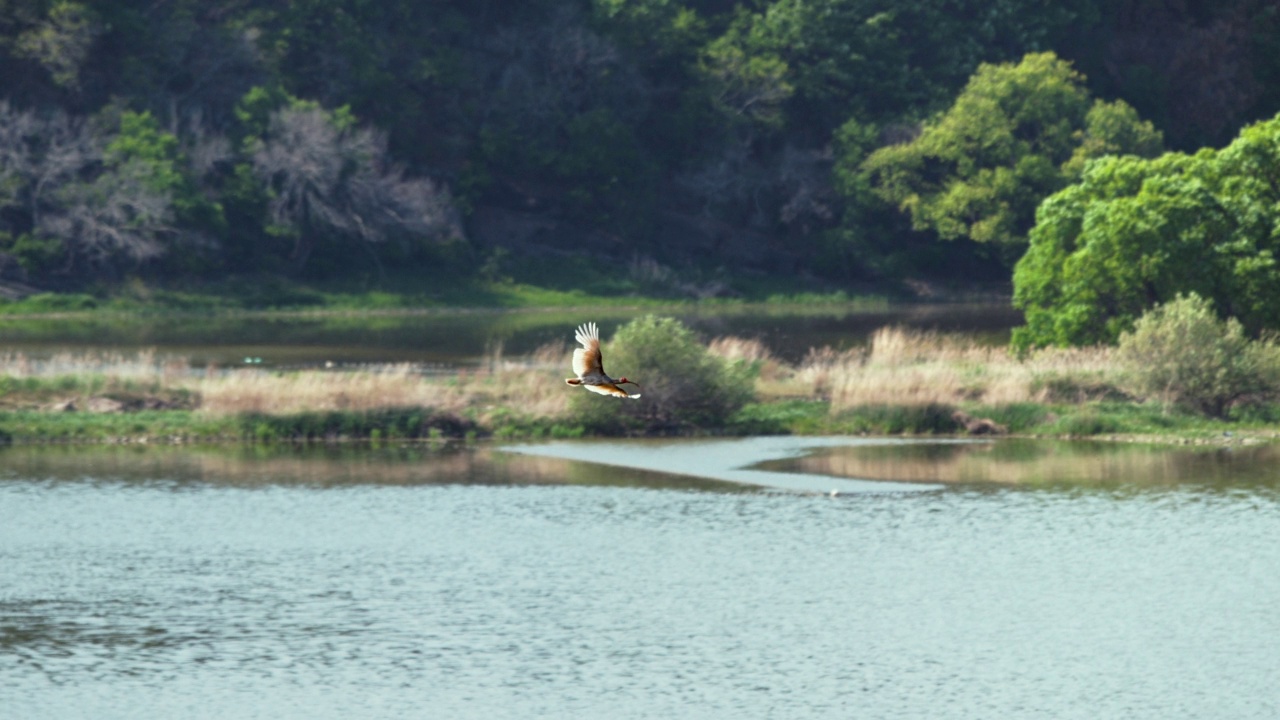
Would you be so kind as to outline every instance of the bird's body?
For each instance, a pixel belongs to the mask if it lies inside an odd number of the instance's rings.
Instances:
[[[574,350],[572,368],[577,377],[565,379],[568,385],[579,385],[592,392],[613,397],[637,399],[641,397],[640,393],[630,394],[619,386],[625,384],[639,385],[623,377],[616,380],[604,373],[597,325],[593,322],[580,325],[575,334],[575,340],[583,346]]]

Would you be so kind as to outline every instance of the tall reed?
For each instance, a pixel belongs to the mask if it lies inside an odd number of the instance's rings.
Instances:
[[[459,413],[470,410],[480,417],[499,407],[516,408],[522,413],[538,417],[561,415],[567,410],[567,389],[553,368],[566,362],[562,346],[541,348],[523,358],[506,358],[500,346],[492,347],[475,369],[464,369],[450,376],[424,376],[410,363],[366,368],[358,372],[304,371],[281,373],[248,369],[200,379],[192,387],[199,392],[203,412],[226,414],[254,412],[278,414],[311,411],[351,410],[360,411],[392,407],[421,407]]]
[[[538,418],[567,417],[572,389],[564,384],[572,351],[563,343],[552,343],[523,356],[507,356],[500,345],[490,348],[478,364],[449,375],[424,375],[417,366],[406,364],[362,367],[359,371],[314,370],[288,371],[248,368],[222,372],[194,372],[186,359],[161,356],[155,352],[59,354],[45,359],[18,353],[0,354],[0,374],[20,378],[107,378],[77,385],[85,394],[118,385],[189,394],[200,411],[214,416],[247,413],[285,414],[312,411],[363,411],[414,406],[468,415],[482,421],[494,413],[513,413]],[[846,350],[814,348],[796,365],[778,360],[760,340],[725,337],[710,342],[709,351],[732,361],[756,366],[755,393],[762,399],[795,398],[828,400],[833,413],[861,406],[917,406],[971,402],[993,405],[1023,402],[1081,402],[1117,393],[1120,383],[1109,348],[1047,349],[1022,358],[1012,354],[1004,347],[982,344],[970,337],[888,327],[875,331],[868,346]]]
[[[833,413],[864,405],[921,405],[973,402],[988,404],[1081,400],[1114,391],[1116,381],[1109,348],[1047,349],[1021,359],[1004,347],[983,344],[968,336],[886,327],[875,331],[868,348],[839,351],[828,348],[813,349],[787,376],[757,387],[763,396],[804,396],[829,399]],[[1073,390],[1079,397],[1068,397]]]

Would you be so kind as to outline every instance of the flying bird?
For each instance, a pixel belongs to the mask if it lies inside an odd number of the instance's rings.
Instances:
[[[637,399],[641,397],[640,393],[630,394],[619,386],[625,384],[640,386],[624,377],[615,380],[604,373],[598,330],[595,322],[582,324],[576,331],[575,338],[583,347],[574,350],[572,366],[577,377],[564,380],[570,385],[580,385],[588,390],[599,394],[623,398]]]

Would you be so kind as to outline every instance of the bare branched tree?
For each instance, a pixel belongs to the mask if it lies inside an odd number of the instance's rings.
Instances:
[[[318,233],[374,243],[394,238],[428,238],[461,234],[449,194],[426,179],[406,179],[401,169],[388,161],[386,135],[371,129],[340,128],[328,112],[316,107],[291,107],[272,113],[266,138],[260,143],[253,157],[255,171],[270,187],[273,194],[269,207],[273,224],[294,234],[293,260],[300,268],[314,249]]]
[[[32,173],[33,160],[31,142],[41,134],[34,114],[28,111],[19,111],[12,109],[7,101],[0,101],[0,208],[23,204],[22,191]]]
[[[12,109],[7,102],[0,102],[0,204],[23,207],[29,213],[32,225],[38,225],[42,214],[56,203],[54,196],[59,188],[77,179],[88,167],[102,160],[102,144],[83,121],[58,112],[42,117],[30,111]]]
[[[59,207],[56,212],[43,214],[37,228],[42,234],[63,238],[74,247],[75,255],[91,265],[103,265],[120,256],[139,261],[156,257],[164,252],[163,236],[172,232],[172,199],[168,193],[157,189],[149,182],[150,170],[144,163],[133,161],[101,174],[94,181],[68,184],[57,193]]]
[[[777,176],[784,200],[779,212],[781,222],[805,235],[817,228],[831,222],[835,216],[833,209],[835,194],[831,182],[832,151],[830,147],[819,149],[803,149],[788,145],[784,149],[779,164]]]
[[[769,181],[765,169],[752,154],[748,143],[730,142],[723,147],[721,154],[676,177],[676,184],[688,193],[690,198],[700,200],[702,207],[702,214],[707,217],[741,216],[745,211],[749,224],[758,225],[768,222],[762,202],[762,194],[768,189]]]
[[[220,164],[231,160],[234,156],[230,140],[223,134],[210,131],[206,126],[203,113],[197,110],[190,113],[181,132],[176,134],[181,138],[183,155],[194,176],[198,178],[204,177],[210,173]]]
[[[60,240],[66,253],[67,267],[100,268],[117,259],[138,262],[159,256],[173,241],[200,241],[199,237],[174,228],[171,191],[159,188],[153,178],[154,167],[143,161],[112,162],[103,154],[111,136],[96,130],[86,122],[59,112],[44,116],[0,103],[0,207],[9,207],[22,221],[8,229]]]

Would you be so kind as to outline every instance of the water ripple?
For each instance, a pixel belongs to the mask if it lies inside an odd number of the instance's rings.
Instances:
[[[748,717],[1055,718],[1275,717],[1278,709],[1275,597],[1280,596],[1280,501],[1266,489],[1220,492],[1194,488],[1141,492],[966,488],[941,492],[822,496],[715,493],[602,486],[398,485],[234,487],[190,484],[181,493],[160,484],[0,481],[0,568],[0,703],[6,718],[147,717]]]

